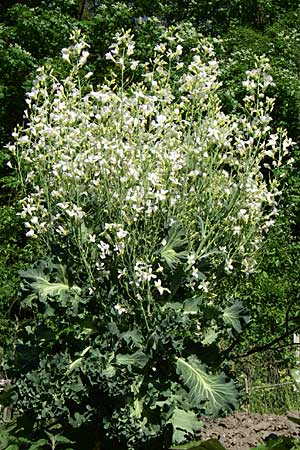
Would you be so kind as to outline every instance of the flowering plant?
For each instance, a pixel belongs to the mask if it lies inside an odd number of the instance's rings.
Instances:
[[[230,329],[238,333],[248,316],[240,303],[226,304],[217,295],[218,282],[235,270],[248,273],[255,268],[255,256],[265,234],[275,220],[279,181],[271,170],[281,165],[291,143],[282,129],[271,134],[270,115],[274,102],[265,92],[272,83],[267,58],[258,58],[256,67],[247,73],[243,114],[224,114],[218,95],[220,68],[210,41],[204,38],[192,52],[192,57],[186,62],[179,36],[168,31],[153,51],[153,57],[147,64],[134,60],[134,38],[129,31],[117,36],[106,56],[112,63],[111,78],[96,88],[89,84],[91,73],[81,74],[88,55],[87,45],[75,32],[73,45],[61,53],[70,68],[69,76],[61,82],[42,68],[28,97],[27,124],[14,132],[15,142],[9,146],[15,157],[26,194],[21,211],[28,237],[39,239],[50,259],[23,273],[32,294],[22,302],[35,313],[23,345],[37,349],[32,364],[15,368],[15,402],[21,412],[35,411],[35,419],[41,423],[55,418],[75,426],[90,422],[101,430],[101,439],[124,448],[138,448],[153,444],[159,436],[168,445],[190,439],[200,427],[199,414],[216,415],[237,405],[237,393],[233,382],[214,372],[219,366],[218,352]],[[23,395],[29,380],[34,380],[33,393]],[[43,379],[47,379],[48,398],[46,403]],[[132,78],[137,70],[143,75],[133,83]],[[51,334],[49,339],[43,339],[41,329]]]

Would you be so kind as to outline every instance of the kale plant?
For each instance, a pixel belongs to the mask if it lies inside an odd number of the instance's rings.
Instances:
[[[24,219],[27,237],[38,241],[46,258],[23,273],[25,322],[19,331],[13,359],[7,361],[7,375],[13,380],[12,400],[19,416],[28,418],[31,434],[61,424],[67,436],[74,438],[75,430],[84,430],[85,449],[101,441],[101,448],[139,449],[164,448],[191,440],[201,427],[200,415],[217,416],[237,406],[237,388],[220,367],[231,336],[240,332],[248,317],[242,305],[217,294],[220,280],[237,271],[248,273],[254,270],[256,254],[276,215],[279,182],[271,170],[281,165],[291,143],[282,129],[270,134],[270,115],[274,102],[265,92],[272,83],[267,58],[260,58],[243,83],[245,91],[243,113],[224,114],[219,97],[219,67],[211,40],[202,38],[188,62],[179,35],[170,30],[165,33],[147,64],[134,59],[135,44],[130,31],[117,35],[106,56],[111,63],[111,76],[100,87],[90,85],[91,72],[83,73],[88,54],[87,45],[75,32],[73,46],[62,50],[62,57],[70,66],[70,74],[60,82],[48,68],[40,68],[33,88],[27,97],[26,125],[14,131],[15,142],[10,145],[24,191],[20,215]],[[132,81],[136,70],[142,75]]]

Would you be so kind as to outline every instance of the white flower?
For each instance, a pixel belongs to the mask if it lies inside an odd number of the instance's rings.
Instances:
[[[198,268],[197,268],[194,266],[192,266],[192,277],[196,279],[197,279],[201,277],[201,273],[199,272]]]
[[[122,306],[122,305],[118,303],[118,305],[117,303],[114,307],[116,311],[117,311],[119,315],[121,315],[125,313],[127,313],[127,309]]]
[[[157,191],[155,194],[155,198],[159,201],[165,201],[166,199],[166,195],[168,192],[168,190],[160,189],[162,190]]]
[[[123,71],[125,67],[124,61],[124,58],[120,57],[117,61],[118,65],[120,66]]]
[[[244,220],[247,220],[249,216],[249,214],[248,214],[246,209],[243,208],[242,207],[238,213],[238,217]]]
[[[233,235],[239,235],[241,232],[241,227],[239,226],[234,226],[233,229]]]
[[[89,55],[89,52],[85,50],[86,51],[83,51],[79,60],[78,64],[79,66],[83,66],[86,62]]]
[[[158,280],[154,281],[154,284],[158,291],[159,291],[160,295],[163,295],[164,292],[172,293],[171,292],[169,289],[162,286],[162,283],[160,279],[156,279]]]
[[[265,222],[265,227],[267,230],[274,225],[275,221],[272,219],[269,220]]]
[[[58,226],[55,230],[59,235],[64,236],[68,235],[69,233],[70,232],[63,227],[62,226]]]
[[[163,125],[166,120],[167,119],[165,115],[161,114],[159,115],[157,115],[156,120],[157,124],[161,126],[162,125]]]
[[[69,63],[71,63],[70,58],[70,53],[69,49],[65,48],[63,48],[62,51],[62,58],[68,62]]]
[[[194,265],[196,261],[196,257],[195,253],[192,253],[188,255],[187,260],[187,265],[190,266]]]
[[[180,44],[176,46],[176,55],[180,56],[182,53],[183,48]]]
[[[225,262],[225,272],[227,273],[231,273],[233,269],[233,264],[231,263],[233,263],[232,259],[228,258],[227,258]]]
[[[130,65],[130,69],[134,71],[138,67],[139,63],[139,61],[132,61]]]
[[[88,80],[90,78],[93,76],[93,71],[92,73],[91,71],[87,73],[84,77],[84,78]]]
[[[121,240],[125,238],[128,234],[128,231],[126,231],[121,228],[121,229],[118,230],[116,234],[117,234],[117,238]]]
[[[113,60],[114,62],[114,58],[111,51],[109,53],[108,51],[105,55],[105,58],[108,60]]]
[[[23,135],[25,136],[20,137],[18,141],[20,143],[25,143],[29,142],[29,136],[27,135]]]
[[[97,245],[97,246],[100,251],[100,256],[99,254],[100,259],[104,259],[111,254],[111,252],[109,244],[106,243],[101,240]]]
[[[209,291],[209,282],[207,281],[203,281],[198,285],[198,289],[203,291],[204,292],[208,293]]]
[[[164,53],[166,50],[166,44],[162,43],[158,44],[154,47],[154,49],[155,51],[160,53]]]
[[[36,232],[32,229],[31,229],[26,233],[26,237],[32,237],[36,236],[35,233]]]

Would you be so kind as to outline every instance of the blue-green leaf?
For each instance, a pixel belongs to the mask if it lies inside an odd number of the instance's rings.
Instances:
[[[166,263],[172,270],[179,264],[186,260],[188,253],[187,251],[182,249],[188,244],[182,224],[176,221],[171,227],[169,231],[168,236],[165,243],[159,252],[162,258]]]
[[[237,301],[232,305],[227,307],[226,307],[223,313],[223,319],[226,325],[228,325],[232,328],[239,333],[242,331],[242,325],[241,327],[242,320],[246,323],[248,323],[250,319],[248,312],[244,307],[241,302]]]
[[[177,358],[177,372],[180,376],[183,382],[189,389],[189,398],[192,406],[199,407],[200,404],[205,402],[206,414],[209,415],[217,416],[220,410],[229,409],[233,407],[237,407],[237,391],[233,381],[227,382],[226,383],[224,374],[208,374],[204,365],[198,360],[196,356],[190,356],[187,360],[182,358]]]
[[[196,414],[192,411],[186,411],[176,407],[169,422],[173,427],[173,443],[180,443],[185,441],[188,436],[192,436],[201,428],[202,424],[198,419]]]

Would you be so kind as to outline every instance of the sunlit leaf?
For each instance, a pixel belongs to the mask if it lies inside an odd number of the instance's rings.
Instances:
[[[65,281],[55,282],[50,282],[48,278],[41,269],[37,268],[32,268],[25,271],[21,271],[19,272],[22,277],[33,281],[29,282],[30,286],[40,295],[44,297],[49,297],[59,296],[67,292],[72,290],[76,292],[76,293],[80,293],[81,289],[77,286],[70,287]]]
[[[192,405],[199,407],[200,404],[205,402],[206,414],[217,416],[220,411],[226,409],[230,409],[237,406],[237,391],[233,381],[227,382],[226,383],[224,374],[208,374],[204,365],[194,356],[190,356],[187,360],[182,358],[177,358],[177,372],[180,376],[183,382],[189,389],[189,397]]]

